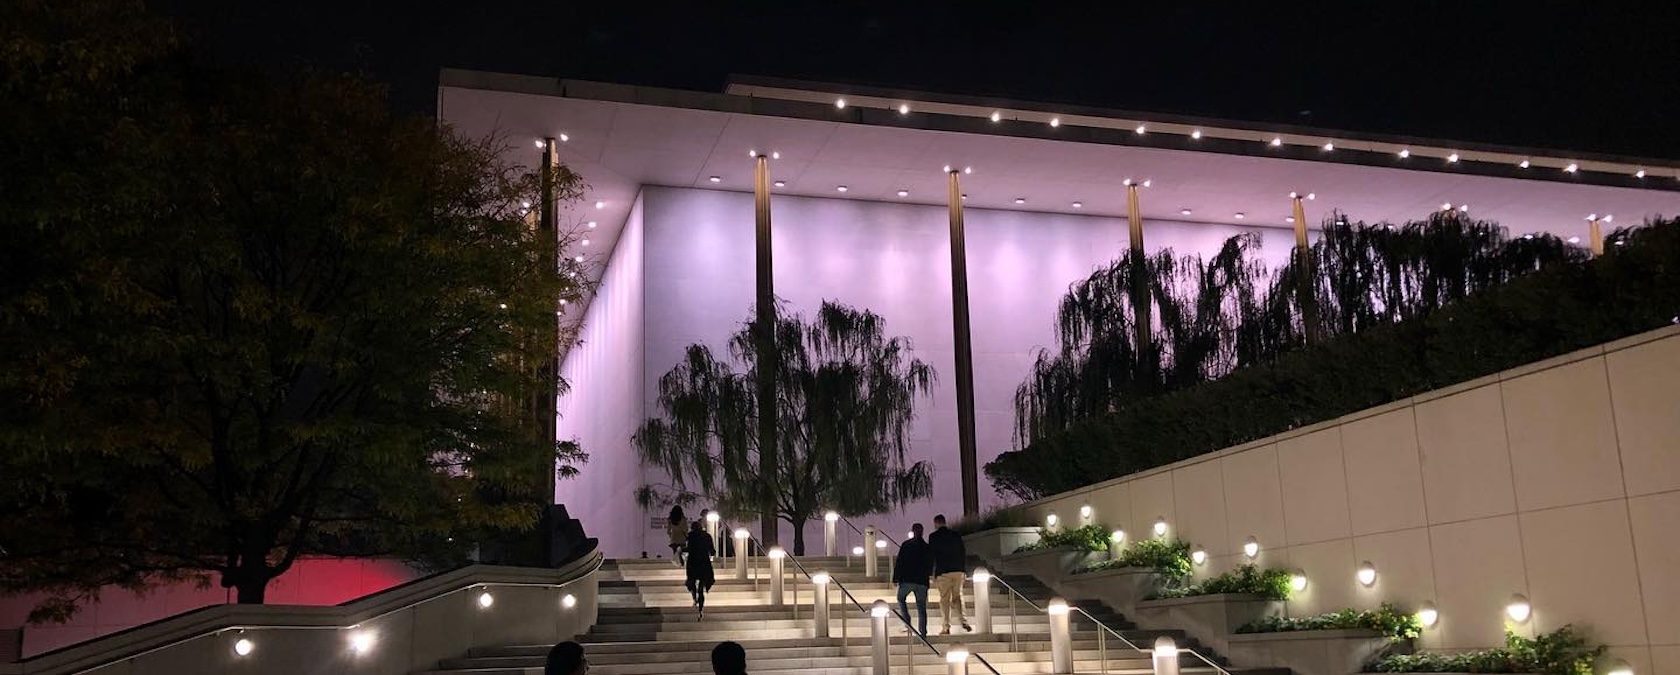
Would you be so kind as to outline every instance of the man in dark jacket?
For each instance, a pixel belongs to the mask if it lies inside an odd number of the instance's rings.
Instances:
[[[964,631],[973,631],[965,618],[962,595],[962,590],[965,579],[966,553],[961,535],[947,527],[945,516],[937,515],[934,520],[936,530],[928,536],[928,543],[934,558],[934,583],[939,592],[940,608],[943,624],[941,635],[949,634],[953,621],[953,615]]]
[[[897,597],[900,613],[907,626],[910,625],[906,597],[914,593],[919,617],[918,633],[926,636],[927,622],[926,604],[928,600],[929,582],[932,575],[934,562],[932,552],[923,537],[923,524],[915,523],[912,527],[911,537],[902,544],[896,559],[892,580],[897,586]]]

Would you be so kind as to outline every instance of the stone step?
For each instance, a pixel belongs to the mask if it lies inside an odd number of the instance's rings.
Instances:
[[[854,649],[842,654],[815,653],[811,650],[795,650],[783,649],[774,654],[757,651],[748,652],[751,671],[819,668],[868,667],[871,663],[871,655],[865,649]],[[636,674],[695,673],[711,672],[708,653],[683,653],[683,658],[651,658],[628,660],[613,660],[591,654],[591,672]],[[542,656],[521,656],[517,657],[485,657],[445,660],[440,666],[446,669],[474,669],[542,666]],[[1050,660],[1051,653],[1047,650],[996,652],[982,655],[992,666]],[[1111,669],[1148,669],[1153,664],[1147,655],[1110,653],[1107,659]],[[923,647],[910,656],[916,666],[938,666],[945,663],[944,656],[930,652]],[[1100,662],[1102,655],[1097,649],[1074,650],[1073,656],[1076,661]],[[894,666],[901,667],[907,657],[901,650],[892,654]],[[646,656],[661,657],[666,655],[655,652]],[[1192,667],[1192,663],[1182,663],[1183,667]]]
[[[749,652],[748,659],[749,672],[759,675],[872,675],[872,666],[768,668],[756,665]],[[1104,673],[1108,675],[1153,675],[1150,667],[1124,667],[1124,662],[1110,661],[1106,669],[1097,659],[1077,660],[1073,664],[1076,675]],[[542,675],[542,666],[520,666],[420,671],[422,675]],[[1051,662],[1047,658],[1042,660],[992,664],[1000,675],[1047,675],[1053,672]],[[906,669],[901,663],[891,671],[896,675],[943,675],[948,672],[945,663],[918,664]],[[1186,675],[1217,675],[1218,671],[1205,667],[1185,667],[1180,671]],[[613,669],[602,665],[600,675],[627,675],[640,672],[632,669]],[[694,669],[672,672],[695,673],[710,673],[709,662],[694,663]],[[984,667],[974,663],[970,668],[970,672]],[[1233,675],[1250,675],[1243,671],[1232,671]],[[597,672],[597,667],[591,664],[591,672]]]
[[[709,658],[710,651],[718,642],[714,640],[673,640],[656,643],[627,641],[619,642],[596,642],[585,638],[580,641],[591,655],[605,658],[658,659],[661,654],[688,654],[698,658]],[[736,640],[752,653],[774,654],[779,650],[793,650],[802,654],[805,650],[848,649],[867,655],[869,647],[867,636],[853,635],[847,641],[838,636],[768,639],[744,636]],[[975,653],[998,653],[1010,651],[1012,644],[1008,636],[998,635],[957,634],[948,636],[932,635],[927,640],[937,646],[963,645]],[[518,645],[473,649],[468,657],[538,657],[547,653],[549,645]],[[1015,641],[1013,647],[1022,650],[1049,650],[1048,635],[1024,636]],[[1069,644],[1076,650],[1099,648],[1095,635],[1075,635]],[[1162,635],[1169,635],[1185,644],[1183,633],[1176,631],[1139,631],[1136,636],[1152,642],[1153,638]],[[901,649],[910,642],[908,637],[896,633],[889,638],[895,649]],[[1109,649],[1124,649],[1111,639],[1106,641]],[[1146,647],[1141,640],[1133,639],[1136,643]]]

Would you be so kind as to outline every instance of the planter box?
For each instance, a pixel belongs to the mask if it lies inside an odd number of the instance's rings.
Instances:
[[[1129,616],[1135,614],[1138,606],[1143,600],[1164,587],[1164,580],[1150,568],[1126,567],[1079,574],[1069,574],[1062,581],[1063,590],[1070,600],[1094,599],[1102,602],[1119,613]]]
[[[1040,550],[1008,555],[1001,560],[999,568],[1004,574],[1019,574],[1032,576],[1059,593],[1065,594],[1063,583],[1073,570],[1081,568],[1090,562],[1106,558],[1106,554],[1068,547],[1059,547],[1052,549]]]
[[[1011,554],[1020,546],[1035,543],[1039,540],[1039,529],[1035,527],[1000,527],[964,536],[963,541],[967,553],[981,558],[989,566],[996,567],[1000,565],[1004,557]]]
[[[1237,594],[1210,595],[1139,602],[1131,617],[1142,627],[1153,629],[1179,628],[1221,654],[1228,654],[1229,640],[1237,628],[1264,617],[1284,615],[1285,602],[1266,600],[1257,596]]]
[[[1322,630],[1236,634],[1228,637],[1228,649],[1223,652],[1234,663],[1247,667],[1287,667],[1298,675],[1348,675],[1361,672],[1370,661],[1393,650],[1410,651],[1410,642],[1392,642],[1374,631],[1357,629],[1353,630]]]

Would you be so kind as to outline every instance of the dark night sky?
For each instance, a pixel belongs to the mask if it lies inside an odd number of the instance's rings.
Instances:
[[[903,0],[891,3],[827,1],[643,3],[624,1],[439,2],[152,0],[158,10],[179,18],[190,40],[210,56],[269,66],[309,66],[362,70],[391,84],[396,105],[413,112],[432,112],[438,68],[458,67],[717,91],[731,72],[866,84],[1452,139],[1680,159],[1680,11],[1667,2],[1433,2],[1246,3],[1229,7],[1198,2],[963,2]]]

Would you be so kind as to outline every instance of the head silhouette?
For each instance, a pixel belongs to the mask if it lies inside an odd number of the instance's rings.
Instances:
[[[933,522],[936,528],[941,528],[947,526],[947,520],[943,514],[939,514],[934,517]]]
[[[911,528],[913,538],[919,539],[923,537],[924,529],[923,525],[920,523],[914,523]]]
[[[576,642],[567,641],[556,644],[549,652],[547,656],[543,675],[582,675],[587,672],[587,663],[582,646]]]
[[[711,652],[711,659],[714,675],[746,675],[746,656],[743,646],[730,640],[717,644]]]

